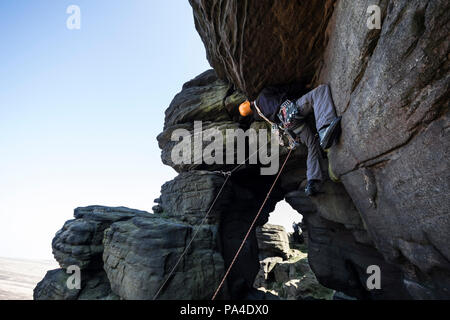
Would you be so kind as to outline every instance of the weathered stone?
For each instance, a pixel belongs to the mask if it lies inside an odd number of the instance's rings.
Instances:
[[[330,150],[329,158],[333,172],[341,179],[365,223],[366,228],[377,249],[387,260],[399,265],[407,277],[434,292],[436,298],[450,296],[450,233],[450,217],[449,213],[450,199],[445,191],[450,189],[448,162],[450,147],[447,128],[449,123],[448,112],[449,71],[448,56],[449,52],[448,23],[450,9],[448,1],[378,1],[382,11],[382,30],[368,30],[355,23],[342,23],[363,14],[369,4],[377,4],[372,1],[363,1],[356,3],[339,1],[329,27],[330,39],[324,57],[324,66],[320,73],[318,82],[330,84],[338,113],[342,115],[342,136],[338,145]],[[410,273],[415,267],[419,271]],[[349,33],[357,36],[348,37]]]
[[[106,231],[104,244],[105,248],[103,256],[105,270],[111,283],[112,290],[124,299],[153,299],[186,247],[194,233],[198,233],[189,250],[184,256],[174,273],[161,292],[158,298],[163,299],[210,299],[219,283],[224,272],[224,263],[218,248],[217,239],[217,226],[211,225],[205,225],[195,228],[189,225],[160,218],[153,217],[149,218],[136,218],[131,220],[115,223]]]
[[[250,128],[259,138],[259,130],[263,129],[267,131],[266,142],[269,151],[271,146],[270,134],[271,128],[263,121],[253,121],[249,116],[246,120],[240,116],[238,110],[239,104],[246,99],[244,95],[216,77],[214,71],[208,70],[192,80],[184,84],[182,90],[177,94],[166,112],[164,131],[158,135],[157,139],[161,152],[161,158],[163,163],[172,167],[178,172],[197,170],[230,170],[242,163],[250,155],[248,150],[236,142],[239,138],[227,135],[227,133],[238,135],[238,129],[244,138]],[[189,153],[186,158],[190,161],[175,161],[173,157],[181,154],[183,145],[185,145]],[[211,152],[207,152],[210,145],[214,142],[215,159],[211,159]],[[281,150],[281,155],[285,155],[287,150]],[[230,139],[234,139],[234,144],[229,145]],[[306,152],[301,154],[304,158]],[[260,140],[259,147],[263,144]],[[248,147],[248,141],[244,144]],[[219,146],[217,151],[215,145]],[[234,160],[230,164],[230,159]]]
[[[293,153],[255,225],[264,226],[277,202],[284,199],[304,216],[308,258],[295,261],[267,261],[261,274],[255,229],[250,230],[248,239],[230,273],[221,296],[239,299],[259,297],[252,288],[259,270],[257,284],[272,282],[265,290],[290,299],[321,298],[307,290],[319,283],[354,297],[367,299],[432,299],[450,297],[450,236],[448,152],[448,107],[449,3],[443,0],[411,1],[366,0],[357,2],[328,0],[295,2],[274,1],[191,0],[196,26],[205,45],[208,59],[216,72],[210,70],[187,82],[167,110],[163,133],[157,137],[164,162],[183,174],[163,186],[155,215],[114,208],[77,209],[74,220],[69,221],[56,235],[53,245],[55,256],[63,268],[75,263],[93,274],[106,270],[114,292],[124,299],[151,299],[183,250],[216,196],[225,177],[220,174],[198,170],[231,170],[235,165],[209,164],[174,164],[170,156],[176,142],[170,140],[174,129],[184,129],[192,137],[195,121],[203,120],[203,129],[263,129],[266,124],[239,117],[237,107],[246,97],[253,98],[266,85],[302,81],[310,88],[326,82],[330,85],[337,112],[342,118],[342,134],[338,143],[328,151],[330,177],[338,183],[326,180],[321,194],[311,199],[304,196],[306,150],[302,145]],[[275,177],[260,175],[260,164],[246,164],[233,174],[196,240],[160,297],[170,299],[209,299],[225,268],[230,265]],[[38,287],[36,297],[72,299],[107,295],[107,290],[87,290],[85,294],[66,292],[62,284],[66,276],[60,270],[49,274]],[[366,285],[369,265],[378,265],[382,271],[382,289],[369,291]],[[376,4],[381,8],[382,26],[381,30],[367,28],[367,6]],[[296,267],[310,265],[316,277],[302,278],[309,272]],[[280,148],[280,161],[284,160],[287,150]],[[328,164],[324,160],[323,171],[327,172]]]
[[[66,273],[65,269],[56,269],[48,271],[43,279],[39,282],[34,290],[33,295],[33,300],[76,300],[80,292],[80,289],[69,289],[66,284],[67,280],[70,275]]]
[[[205,171],[190,171],[192,172],[182,173],[174,179],[164,184],[161,189],[161,207],[165,217],[172,217],[182,221],[194,224],[200,224],[203,220],[216,197],[224,182],[225,178],[222,174]],[[214,224],[219,222],[221,214],[228,210],[231,196],[230,184],[227,184],[222,191],[221,195],[214,204],[214,209],[207,216],[205,223]]]
[[[343,221],[334,221],[324,218],[323,210],[332,209],[320,201],[327,197],[327,192],[319,197],[307,198],[303,192],[298,191],[287,195],[286,200],[295,209],[303,213],[303,220],[307,228],[308,258],[311,267],[321,284],[329,288],[341,288],[347,295],[363,299],[400,299],[410,297],[403,287],[401,271],[399,267],[387,261],[377,250],[370,241],[366,242],[356,238],[354,233],[363,234],[368,234],[359,224],[342,224]],[[371,265],[378,265],[383,271],[383,290],[375,290],[369,291],[366,286],[366,282],[369,276],[366,269]],[[335,207],[333,217],[345,217],[344,208],[353,209],[346,205]],[[347,217],[352,217],[355,213],[350,213]],[[332,199],[336,194],[329,195]],[[345,201],[345,197],[341,200]]]
[[[236,158],[237,149],[226,148],[226,130],[235,130],[239,129],[239,124],[231,121],[226,121],[222,122],[201,122],[201,129],[195,130],[194,123],[190,123],[172,126],[167,129],[158,136],[159,145],[162,150],[161,157],[163,163],[172,167],[178,172],[197,170],[219,170],[225,167],[227,157]],[[210,153],[204,152],[208,146],[215,142],[215,136],[220,133],[222,139],[222,143],[216,143],[220,148],[222,155],[219,160],[211,164],[207,164],[205,160],[212,162],[215,159],[210,159]],[[179,149],[185,143],[190,145],[188,157],[189,161],[174,161],[173,149],[178,145]],[[186,135],[179,141],[172,141],[172,132],[180,129],[185,130]],[[200,147],[196,148],[196,139],[198,139]]]
[[[83,271],[81,277],[81,282],[80,289],[69,289],[67,285],[67,281],[71,274],[69,274],[63,269],[57,269],[48,271],[43,280],[39,282],[34,290],[33,296],[34,300],[117,300],[119,297],[112,293],[109,282],[104,271],[97,271],[93,272],[89,271]]]
[[[310,78],[314,73],[316,65],[321,56],[323,48],[324,32],[331,13],[334,0],[306,1],[302,2],[277,0],[265,2],[254,0],[247,1],[219,0],[208,1],[204,0],[189,0],[193,9],[196,28],[205,45],[208,59],[220,78],[227,79],[243,92],[252,98],[266,85],[306,79]]]
[[[52,242],[53,255],[60,266],[64,269],[71,265],[75,265],[82,269],[102,269],[103,262],[102,261],[103,245],[102,243],[104,230],[112,224],[117,221],[129,219],[135,216],[146,216],[151,215],[147,212],[121,207],[114,208],[99,206],[89,206],[75,209],[74,213],[75,219],[67,221],[64,225],[62,229],[57,232]]]
[[[259,289],[268,287],[269,285],[268,286],[269,275],[273,269],[277,264],[278,263],[283,261],[282,257],[275,256],[277,257],[269,257],[265,258],[260,261],[260,269],[255,279],[254,286],[254,287]]]
[[[279,257],[264,258],[261,262],[261,269],[255,281],[255,287],[265,292],[269,292],[277,296],[282,299],[292,300],[315,299],[331,299],[333,294],[333,290],[323,287],[317,280],[308,263],[307,254],[298,250],[292,250],[292,257],[288,260],[283,260]]]
[[[181,92],[176,95],[165,112],[165,118],[164,129],[174,125],[193,122],[196,120],[219,122],[232,120],[225,106],[224,100],[228,97],[228,93],[230,89],[230,84],[218,79],[214,70],[208,70],[184,84]]]
[[[325,184],[325,193],[309,203],[301,196],[290,196],[292,205],[307,216],[308,238],[314,248],[310,262],[320,281],[351,295],[376,298],[450,297],[449,216],[450,199],[445,191],[449,189],[450,177],[448,171],[449,146],[448,131],[449,41],[448,37],[449,3],[443,0],[429,1],[327,1],[288,3],[278,1],[268,4],[252,1],[240,2],[191,0],[197,28],[205,44],[208,59],[220,77],[228,80],[253,99],[263,86],[305,79],[311,88],[323,83],[330,85],[338,115],[342,115],[342,135],[337,145],[331,148],[328,154],[332,178],[340,179],[343,184]],[[384,267],[388,286],[377,292],[367,293],[361,284],[366,264],[377,262]],[[382,29],[369,29],[366,25],[369,5],[378,5],[381,9]],[[287,192],[304,187],[287,175],[281,181]],[[308,11],[308,24],[315,30],[307,35],[301,32],[304,13]],[[309,43],[313,38],[316,43],[303,51],[296,51],[299,43]],[[297,172],[294,161],[289,161],[286,171]],[[345,258],[350,261],[351,268],[345,265]],[[278,42],[288,36],[289,40]],[[406,282],[397,281],[403,277]]]
[[[267,257],[274,257],[278,256],[284,259],[289,259],[292,255],[291,248],[290,250],[288,236],[284,228],[285,227],[270,224],[266,224],[261,227],[257,228],[256,234],[258,241],[259,251],[261,259],[262,260]]]

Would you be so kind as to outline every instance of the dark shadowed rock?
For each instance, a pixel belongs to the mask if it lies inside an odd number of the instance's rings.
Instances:
[[[348,295],[362,299],[395,299],[410,298],[403,288],[401,270],[397,266],[386,261],[382,255],[372,245],[363,226],[354,223],[350,224],[344,224],[330,220],[324,212],[330,209],[327,202],[320,201],[327,197],[327,192],[316,198],[309,198],[302,191],[287,194],[286,200],[292,207],[302,213],[304,222],[307,228],[308,258],[311,268],[321,284],[329,288],[342,288]],[[382,271],[383,290],[368,290],[366,284],[368,277],[372,274],[366,273],[369,265],[378,265]],[[344,206],[340,206],[340,210],[336,210],[332,219],[339,220],[345,215]],[[352,218],[352,211],[347,215]],[[349,211],[355,208],[348,207]],[[330,193],[330,197],[336,196]]]
[[[448,1],[379,1],[383,19],[381,30],[369,30],[354,23],[343,23],[356,15],[361,15],[373,1],[363,1],[356,3],[339,1],[329,28],[330,38],[319,80],[330,84],[338,112],[342,117],[342,135],[339,145],[330,151],[329,158],[334,173],[340,178],[364,221],[368,232],[376,247],[386,260],[398,265],[404,271],[405,283],[413,282],[420,283],[434,292],[435,297],[450,297],[450,233],[449,197],[450,179],[448,168],[449,148],[448,126],[449,54],[448,22],[450,9]],[[347,37],[350,33],[357,37]]]
[[[305,1],[264,1],[252,0],[248,1],[218,0],[209,1],[203,0],[189,0],[193,9],[196,28],[205,45],[208,60],[221,79],[227,79],[252,98],[266,85],[308,79],[314,74],[316,65],[322,54],[325,28],[332,11],[333,0]]]
[[[450,294],[450,261],[449,252],[450,208],[448,161],[449,155],[448,120],[449,52],[448,25],[450,10],[448,1],[337,1],[333,7],[330,1],[284,3],[278,0],[269,4],[253,1],[211,1],[191,0],[197,28],[205,44],[208,59],[220,77],[228,80],[252,98],[266,85],[286,83],[303,78],[313,87],[326,82],[330,85],[338,115],[342,115],[342,135],[338,144],[330,149],[328,157],[332,179],[339,179],[342,184],[325,184],[325,193],[309,204],[302,196],[291,196],[291,204],[300,212],[311,212],[307,219],[309,240],[315,248],[310,262],[320,281],[351,295],[376,298],[391,297],[421,297],[448,298]],[[392,291],[365,292],[362,277],[366,264],[378,262],[385,267],[383,272]],[[381,29],[369,29],[366,25],[369,5],[379,5],[381,12]],[[292,190],[301,187],[285,175],[282,186]],[[314,30],[305,35],[302,31],[305,11],[308,15],[307,24]],[[289,171],[302,173],[293,166]]]
[[[130,221],[119,222],[112,225],[105,234],[104,266],[114,292],[124,299],[142,299],[151,300],[162,285],[190,241],[193,234],[199,230],[196,237],[187,253],[183,258],[170,280],[161,292],[158,299],[182,299],[187,300],[210,299],[224,272],[224,263],[218,248],[217,226],[208,224],[196,227],[178,222],[154,217],[156,218],[137,218]]]
[[[316,278],[309,265],[307,255],[305,252],[295,249],[291,249],[287,239],[288,237],[283,227],[275,225],[266,224],[257,231],[258,244],[260,251],[260,269],[254,283],[254,287],[263,292],[271,293],[282,299],[292,300],[315,299],[331,299],[333,291],[321,285]]]
[[[189,171],[191,172],[182,173],[174,179],[164,184],[161,188],[161,200],[162,214],[166,217],[172,217],[184,222],[195,224],[200,224],[211,206],[223,184],[225,179],[223,175],[206,171]],[[214,206],[214,210],[209,213],[206,222],[212,224],[219,222],[221,214],[228,210],[232,194],[231,195],[230,184],[227,184],[222,191],[220,198],[218,198]]]

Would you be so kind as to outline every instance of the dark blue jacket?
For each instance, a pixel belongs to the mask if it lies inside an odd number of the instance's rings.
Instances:
[[[304,89],[302,85],[298,83],[293,84],[278,86],[270,86],[263,89],[258,96],[256,100],[256,104],[264,115],[270,120],[274,122],[278,122],[277,115],[279,108],[282,103],[288,99],[294,102],[297,99],[301,96]],[[261,120],[257,112],[253,112],[255,120]]]

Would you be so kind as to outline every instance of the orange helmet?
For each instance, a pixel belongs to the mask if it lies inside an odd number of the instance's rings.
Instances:
[[[239,111],[241,116],[245,117],[252,114],[253,112],[251,108],[251,103],[247,100],[239,105]]]

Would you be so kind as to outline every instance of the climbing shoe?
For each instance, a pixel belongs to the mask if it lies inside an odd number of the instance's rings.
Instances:
[[[326,127],[319,130],[319,133],[320,145],[323,150],[330,148],[337,137],[341,117],[337,117],[332,121],[330,125]]]
[[[309,180],[305,188],[305,194],[308,196],[313,196],[320,192],[320,180]]]

